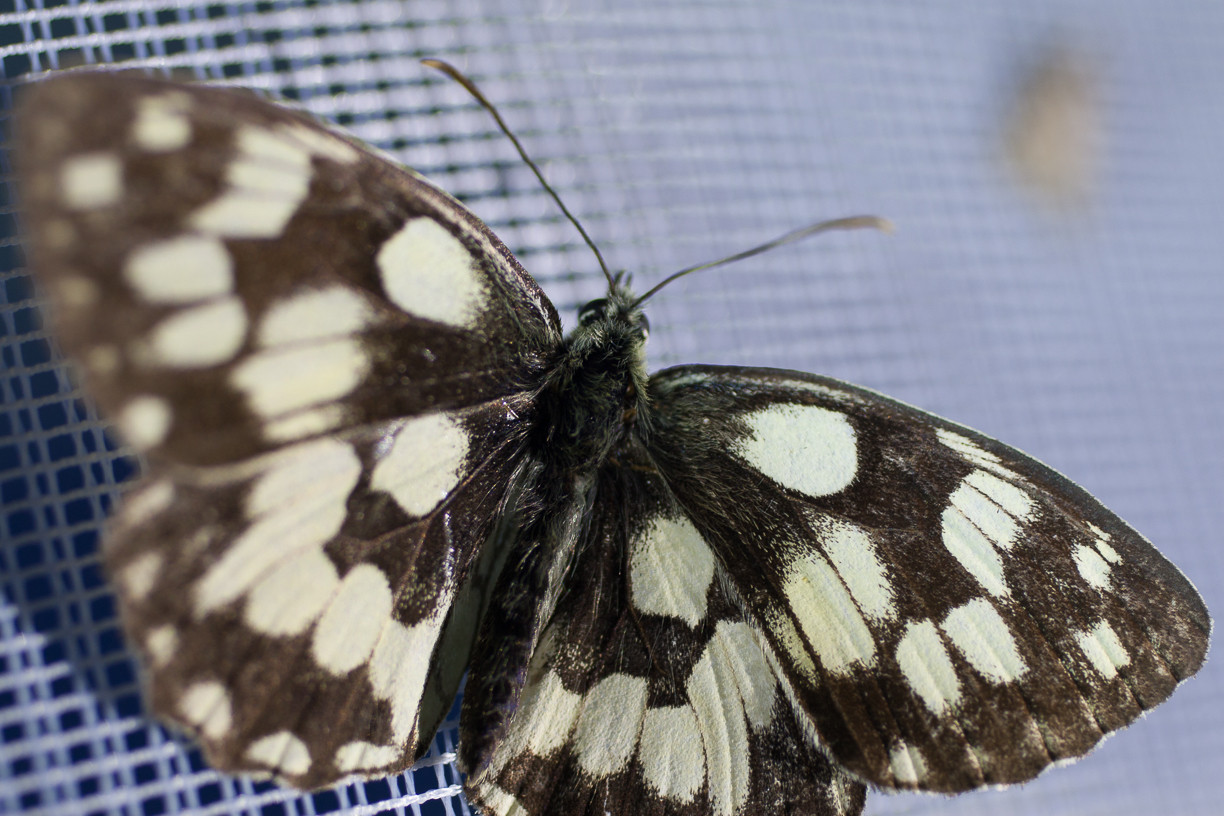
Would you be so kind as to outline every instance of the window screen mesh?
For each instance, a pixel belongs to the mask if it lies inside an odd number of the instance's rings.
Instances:
[[[612,263],[647,284],[673,270],[733,252],[810,221],[859,212],[881,213],[898,224],[895,236],[845,232],[677,283],[652,303],[652,366],[696,361],[768,365],[821,372],[869,386],[978,428],[1033,453],[1083,484],[1155,541],[1200,586],[1210,607],[1223,608],[1224,448],[1224,274],[1224,163],[1223,6],[1184,4],[1176,14],[1135,2],[907,4],[602,0],[595,3],[418,0],[332,3],[0,2],[1,109],[7,138],[15,89],[32,73],[96,63],[124,63],[180,77],[255,86],[283,95],[399,157],[466,201],[524,261],[571,323],[574,306],[603,287],[595,263],[487,118],[461,90],[417,65],[421,56],[447,57],[471,73],[503,112]],[[5,153],[0,294],[0,500],[0,813],[159,814],[461,813],[452,719],[440,732],[433,753],[405,777],[352,784],[311,796],[214,774],[189,745],[148,720],[98,555],[98,527],[132,467],[78,389],[44,326],[39,291],[27,275],[17,239],[18,220]],[[1056,770],[1020,789],[960,797],[870,796],[867,813],[1188,814],[1213,812],[1224,798],[1224,689],[1217,660],[1159,711],[1072,768]]]

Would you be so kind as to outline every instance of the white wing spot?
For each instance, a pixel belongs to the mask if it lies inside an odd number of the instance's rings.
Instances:
[[[864,528],[851,522],[811,512],[809,518],[822,548],[863,613],[876,621],[888,620],[896,615],[892,588],[871,536]]]
[[[320,407],[305,409],[268,422],[261,428],[265,439],[276,442],[294,441],[322,434],[334,429],[342,423],[346,415],[340,404],[333,404]]]
[[[401,756],[402,750],[398,745],[381,746],[363,741],[353,741],[340,747],[337,751],[334,762],[337,769],[344,773],[381,769],[395,762]]]
[[[818,670],[803,640],[784,606],[780,604],[770,604],[764,611],[765,622],[770,632],[782,645],[790,661],[788,667],[798,673],[810,683],[818,683]]]
[[[60,193],[65,207],[76,210],[92,210],[113,205],[121,199],[123,192],[123,167],[117,155],[105,151],[79,155],[65,160],[60,172]]]
[[[723,816],[739,813],[748,796],[751,777],[750,763],[745,762],[749,747],[744,708],[733,671],[709,646],[694,667],[686,685],[687,694],[696,716],[704,747],[707,768],[708,794],[715,814]]]
[[[67,310],[77,311],[92,307],[97,304],[101,297],[98,285],[92,280],[81,275],[68,273],[53,279],[53,283],[55,295],[60,305]]]
[[[244,306],[238,297],[231,296],[198,306],[185,309],[168,317],[155,326],[148,337],[152,363],[176,368],[196,368],[213,366],[228,362],[236,355],[245,340],[248,324]]]
[[[162,153],[177,150],[187,146],[192,138],[191,122],[185,113],[191,102],[187,94],[171,93],[144,98],[138,103],[131,134],[132,140],[139,147],[152,153]]]
[[[368,661],[384,629],[390,625],[393,602],[392,591],[386,576],[379,568],[364,562],[355,566],[344,576],[339,588],[319,622],[312,643],[312,654],[319,665],[336,675],[343,675]]]
[[[907,682],[932,713],[940,715],[949,707],[958,703],[961,694],[955,669],[934,623],[930,619],[908,624],[896,651],[897,662]]]
[[[489,767],[499,772],[510,761],[529,752],[541,758],[548,756],[568,743],[582,708],[583,696],[565,688],[560,678],[551,670],[541,677],[531,676],[524,687],[518,709],[522,713],[496,746]],[[538,652],[532,659],[540,660]]]
[[[475,259],[463,244],[442,225],[428,218],[421,217],[410,220],[380,248],[376,259],[384,289],[391,300],[408,314],[462,328],[469,327],[482,310],[487,295],[483,278]]]
[[[267,514],[282,514],[296,509],[308,513],[322,506],[344,503],[360,475],[361,464],[351,446],[337,439],[324,439],[291,447],[264,461],[263,473],[252,485],[245,504],[245,512],[249,519],[256,520]],[[317,541],[320,546],[325,539]]]
[[[1018,649],[1010,628],[990,601],[979,597],[953,609],[945,618],[942,628],[952,643],[978,672],[990,681],[1002,683],[1020,679],[1027,672],[1027,667]]]
[[[171,481],[166,478],[144,485],[125,496],[117,522],[124,529],[130,529],[146,523],[169,507],[175,496],[175,489]]]
[[[633,604],[641,613],[679,618],[694,628],[705,616],[707,594],[714,577],[715,561],[713,553],[688,518],[669,519],[656,515],[638,540],[631,545],[630,572]]]
[[[230,294],[233,290],[233,260],[223,243],[215,238],[195,235],[185,235],[141,246],[133,251],[126,259],[123,270],[125,280],[144,300],[157,304],[184,304]]]
[[[389,451],[374,467],[370,482],[371,489],[388,492],[410,517],[421,518],[437,507],[458,484],[463,474],[463,466],[468,450],[467,432],[455,421],[440,412],[409,419],[395,432]]]
[[[291,775],[300,775],[309,770],[311,763],[309,749],[301,739],[288,731],[281,731],[252,742],[245,753],[245,758],[253,762],[259,763],[272,770]]]
[[[125,589],[131,598],[138,601],[143,601],[148,597],[156,582],[164,563],[164,557],[159,552],[146,552],[139,556],[122,569],[122,581]]]
[[[196,613],[201,616],[234,600],[256,584],[278,565],[302,552],[322,548],[339,530],[347,514],[346,502],[361,473],[361,463],[351,446],[337,440],[325,438],[293,446],[269,461],[264,472],[251,487],[245,510],[251,524],[210,568],[196,585]]]
[[[639,758],[646,783],[661,797],[685,803],[693,801],[705,778],[704,752],[695,746],[700,746],[701,735],[694,711],[688,706],[648,708],[644,718],[639,750]]]
[[[354,147],[341,138],[331,133],[304,125],[285,125],[285,134],[307,149],[311,154],[343,164],[351,164],[360,157],[360,152]]]
[[[1019,523],[1027,518],[1033,507],[1032,501],[1027,494],[1014,486],[983,470],[976,470],[967,475],[950,498],[951,505],[958,510],[997,548],[1007,551],[1014,544],[1019,530]]]
[[[501,816],[530,816],[530,812],[511,794],[494,783],[482,782],[476,782],[478,787],[482,800],[491,813]]]
[[[848,674],[857,665],[871,667],[875,659],[875,641],[861,612],[835,570],[819,552],[808,550],[803,556],[789,565],[783,587],[786,601],[822,667],[836,674]]]
[[[171,625],[162,625],[150,630],[145,639],[145,646],[155,666],[163,666],[169,663],[178,647],[178,633]]]
[[[99,344],[88,350],[84,356],[84,360],[91,373],[100,376],[107,376],[113,374],[119,367],[121,360],[121,356],[117,348],[110,344]]]
[[[142,395],[134,398],[127,403],[118,414],[116,421],[121,434],[132,446],[141,451],[146,451],[162,443],[168,434],[173,418],[170,404],[166,399],[151,395]]]
[[[256,339],[261,346],[271,347],[360,333],[369,323],[373,316],[368,303],[356,290],[343,286],[332,286],[324,289],[301,292],[273,305],[261,320]]]
[[[941,515],[941,538],[945,547],[970,574],[990,593],[997,596],[1007,595],[1008,590],[1003,578],[1003,564],[1000,555],[982,533],[955,505],[946,508]]]
[[[1034,507],[1033,501],[1025,492],[985,471],[977,470],[966,476],[950,497],[950,504],[942,513],[942,541],[951,554],[994,596],[1004,596],[1009,592],[1003,576],[1003,563],[999,551],[1006,551],[1014,544],[1022,522],[1028,518]]]
[[[637,742],[646,706],[647,686],[645,679],[624,674],[613,674],[604,678],[588,691],[574,731],[574,749],[579,766],[587,773],[598,779],[617,773],[627,765]]]
[[[439,600],[436,614],[408,628],[394,620],[384,628],[371,656],[368,669],[369,680],[374,693],[391,704],[393,743],[408,743],[412,738],[431,661],[451,599],[447,597]]]
[[[264,419],[275,419],[315,405],[340,399],[355,390],[365,377],[370,362],[359,341],[352,338],[343,338],[331,342],[279,349],[255,354],[237,365],[231,375],[231,384],[244,393],[251,409]],[[280,435],[284,433],[282,426],[270,424]]]
[[[1098,673],[1106,680],[1110,680],[1117,676],[1119,670],[1129,664],[1130,657],[1120,639],[1107,621],[1102,620],[1093,628],[1075,635],[1076,642]]]
[[[235,135],[236,154],[226,170],[225,188],[219,196],[196,211],[190,218],[190,224],[200,232],[219,236],[241,238],[278,238],[308,193],[313,171],[309,152],[281,130],[249,125],[240,128]]]
[[[290,636],[302,633],[323,613],[340,583],[337,570],[321,548],[308,548],[283,558],[250,589],[244,615],[247,625],[260,632],[278,636]]]
[[[1034,501],[1025,491],[1011,483],[983,470],[972,471],[965,477],[962,484],[970,486],[992,502],[1000,513],[1009,518],[1012,524],[1028,519],[1035,507]],[[985,507],[979,510],[975,509],[971,517],[983,520],[989,514]],[[1000,546],[1007,546],[1013,541],[1009,538],[1005,542],[1001,536],[999,542]],[[1008,527],[1007,522],[1002,522],[1004,527]]]
[[[1102,557],[1111,564],[1117,565],[1121,560],[1121,556],[1113,547],[1108,544],[1106,539],[1098,539],[1095,543],[1095,547]]]
[[[559,676],[550,671],[537,683],[525,690],[523,710],[528,713],[528,720],[521,729],[513,729],[526,737],[525,744],[509,746],[515,754],[522,752],[523,746],[539,757],[545,757],[566,744],[574,728],[582,706],[583,696],[565,688]]]
[[[762,729],[769,725],[772,719],[777,684],[776,675],[752,629],[746,622],[725,620],[719,623],[707,650],[718,650],[712,657],[721,662],[729,672],[739,696],[748,724],[755,729]]]
[[[857,472],[857,434],[845,414],[818,406],[795,404],[774,404],[745,416],[751,434],[736,441],[734,448],[736,453],[771,479],[785,487],[813,497],[836,494],[850,485]]]
[[[966,460],[979,467],[1004,477],[1016,478],[1015,474],[1003,465],[1001,460],[998,456],[983,449],[974,441],[963,435],[940,428],[935,432],[940,442],[951,449]]]
[[[1086,522],[1095,540],[1094,544],[1099,553],[1111,564],[1117,564],[1121,561],[1121,557],[1117,551],[1109,544],[1111,536],[1091,522]]]
[[[221,683],[214,681],[204,681],[193,684],[185,690],[179,700],[179,709],[184,719],[195,726],[206,736],[213,739],[221,739],[232,727],[232,710],[229,694]]]
[[[900,742],[897,746],[890,750],[890,768],[896,780],[903,785],[915,785],[926,778],[928,770],[924,757],[919,749],[904,742]]]
[[[1077,545],[1072,555],[1078,571],[1082,578],[1089,584],[1099,590],[1107,590],[1110,585],[1111,566],[1099,553],[1096,549],[1083,545]]]

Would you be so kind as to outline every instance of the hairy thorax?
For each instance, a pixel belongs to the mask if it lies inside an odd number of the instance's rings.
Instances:
[[[621,290],[606,300],[594,301],[582,310],[579,326],[569,334],[559,352],[560,358],[545,386],[541,401],[542,412],[539,439],[553,460],[558,476],[593,469],[603,462],[634,428],[643,425],[647,417],[644,353],[646,334],[644,321],[628,293]]]

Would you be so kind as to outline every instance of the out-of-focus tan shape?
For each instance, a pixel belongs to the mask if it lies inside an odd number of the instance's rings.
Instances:
[[[1020,182],[1044,203],[1060,209],[1086,207],[1095,189],[1099,164],[1103,150],[1099,88],[1086,62],[1069,50],[1059,49],[1050,52],[1036,67],[1020,88],[1005,124],[1004,149],[1007,162]]]

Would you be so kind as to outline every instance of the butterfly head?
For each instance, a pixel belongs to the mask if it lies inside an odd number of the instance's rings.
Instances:
[[[628,288],[621,275],[617,275],[606,296],[588,302],[578,311],[578,325],[570,335],[568,345],[574,351],[585,356],[600,349],[605,350],[611,357],[620,358],[632,367],[644,369],[645,346],[649,335],[649,322],[641,307],[641,301]]]
[[[623,286],[618,286],[611,290],[608,297],[600,298],[588,302],[578,312],[579,329],[589,329],[597,327],[597,331],[604,335],[613,335],[624,332],[632,339],[636,339],[643,348],[649,335],[649,322],[636,297]]]

